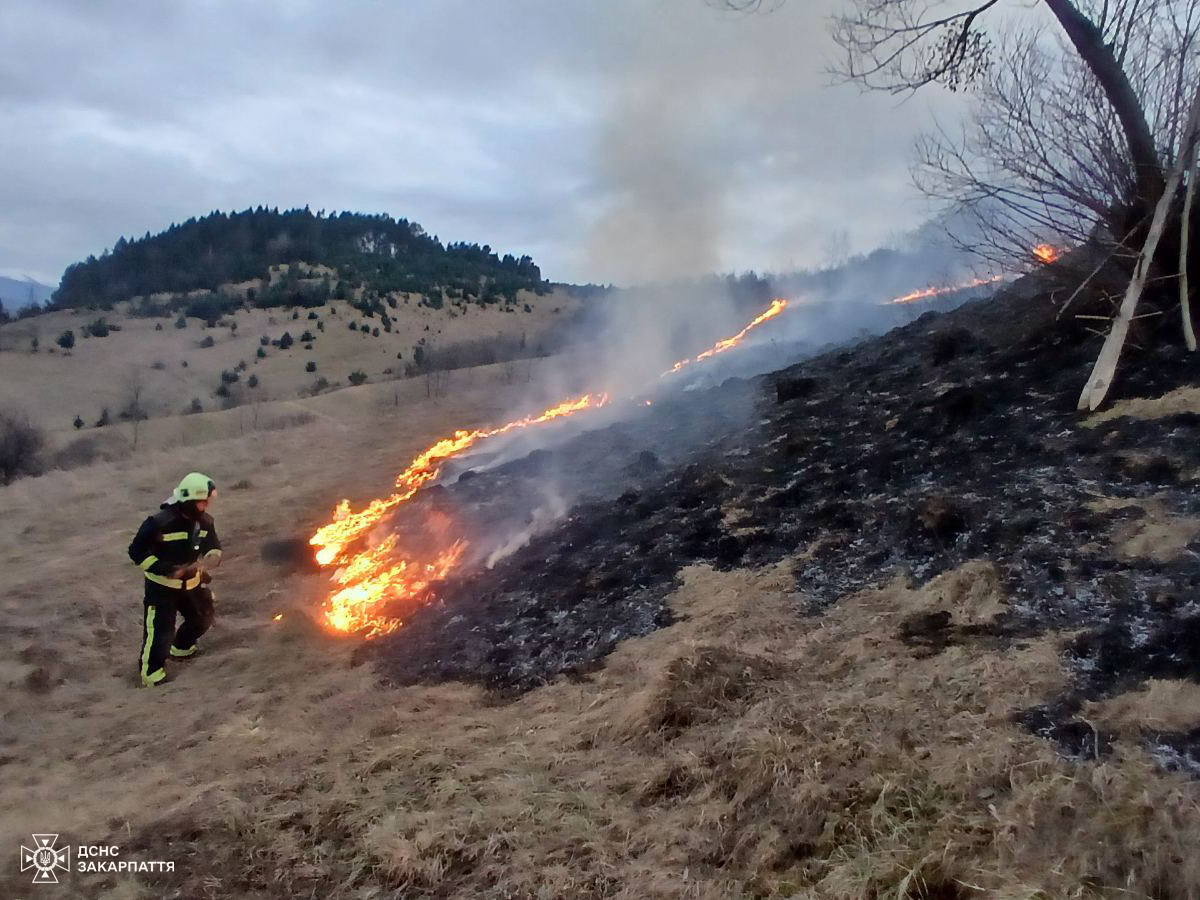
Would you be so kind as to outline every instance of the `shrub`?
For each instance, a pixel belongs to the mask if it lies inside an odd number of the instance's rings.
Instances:
[[[349,374],[348,379],[352,386],[357,386],[361,385],[368,380],[368,376],[360,370],[357,370]]]
[[[358,331],[358,324],[355,322],[351,322],[348,327],[350,331]]]
[[[215,342],[213,337],[209,335],[199,342],[199,348],[210,348],[214,346]]]
[[[163,370],[166,368],[166,364],[161,360],[156,360],[152,363],[151,368],[157,370]]]
[[[322,320],[318,320],[317,325],[318,330],[323,332],[325,330],[324,323]]]
[[[315,311],[309,311],[307,318],[309,320],[318,320],[319,317]]]
[[[56,343],[65,350],[70,350],[75,344],[75,336],[73,331],[69,329],[65,331],[57,338]]]
[[[176,319],[174,324],[177,329],[182,329],[187,327],[187,321],[186,316],[181,312]]]
[[[41,456],[45,443],[45,437],[41,430],[32,424],[26,416],[12,412],[2,412],[0,416],[0,483],[7,484],[19,477],[38,473],[41,469]]]
[[[279,339],[278,346],[284,350],[288,349],[295,342],[289,332],[285,331]]]
[[[76,430],[82,429],[84,427],[85,423],[81,416],[77,414],[73,422],[73,425]]]
[[[247,381],[247,386],[252,389],[256,388],[259,384],[259,380],[256,374],[251,374]]]
[[[304,343],[309,343],[314,342],[315,338],[311,331],[306,330],[300,337],[300,341]]]
[[[181,367],[183,368],[187,368],[188,366],[188,361],[186,360],[181,360]]]
[[[305,372],[310,373],[314,373],[317,369],[317,365],[315,361],[308,361],[305,366]]]
[[[380,331],[378,327],[372,329],[372,334],[375,338],[380,336]]]
[[[163,327],[161,322],[155,324],[155,330],[158,331],[162,331]]]
[[[82,327],[81,330],[85,337],[89,336],[96,337],[107,337],[112,329],[111,329],[104,317],[99,317],[92,322]]]
[[[299,318],[299,311],[294,309],[292,318],[294,320]]]
[[[230,384],[237,383],[240,379],[239,375],[236,371],[222,370],[220,377],[223,384]]]
[[[264,347],[261,346],[257,348],[256,357],[259,359],[266,358],[266,353]]]
[[[263,347],[269,346],[271,342],[269,337],[265,335],[260,337],[260,346]]]
[[[109,410],[106,406],[103,410],[99,418],[95,423],[95,427],[100,428],[108,426],[111,422],[111,419]]]
[[[243,360],[236,365],[234,371],[239,372],[247,370],[247,363]]]
[[[203,407],[199,398],[193,398],[187,412],[189,414],[195,414],[203,412]]]
[[[370,333],[370,326],[364,322],[360,327],[360,331],[364,334]]]
[[[227,384],[223,383],[214,392],[216,396],[227,400],[231,395]]]

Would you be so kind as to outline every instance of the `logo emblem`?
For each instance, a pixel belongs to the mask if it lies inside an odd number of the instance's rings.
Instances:
[[[58,850],[54,846],[59,834],[33,834],[34,850],[21,845],[20,868],[22,872],[34,867],[36,871],[32,883],[59,883],[54,868],[61,868],[65,871],[69,871],[70,861],[70,846]]]

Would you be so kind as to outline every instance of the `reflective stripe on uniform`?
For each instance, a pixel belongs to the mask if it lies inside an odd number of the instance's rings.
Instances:
[[[147,686],[152,686],[157,684],[166,678],[166,671],[161,668],[148,675],[144,674],[141,677],[143,684]]]
[[[154,563],[158,561],[158,557],[154,555],[150,555],[143,560],[138,566],[143,570],[148,570]]]
[[[221,549],[216,548],[211,550],[210,550],[205,554],[205,558],[213,557],[217,558],[221,557],[222,553]]]
[[[153,582],[170,588],[191,590],[197,587],[201,584],[201,578],[199,574],[188,580],[186,583],[180,579],[162,576],[146,571],[145,574],[146,579]]]
[[[149,659],[154,638],[154,623],[155,607],[147,604],[145,612],[145,631],[146,633],[142,655],[141,677],[145,683],[151,683],[146,680],[153,674],[147,671],[149,663]]]
[[[200,530],[198,534],[202,538],[207,536],[209,532],[206,530]]]
[[[184,650],[171,646],[169,652],[172,657],[179,658],[184,658],[192,656],[196,653],[197,648],[194,644],[191,648]]]
[[[161,540],[165,542],[174,541],[187,540],[190,536],[189,532],[174,532],[172,533],[165,533],[161,535]]]

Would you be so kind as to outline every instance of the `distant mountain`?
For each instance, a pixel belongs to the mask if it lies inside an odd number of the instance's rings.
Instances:
[[[42,305],[48,301],[55,289],[30,279],[17,279],[0,276],[0,300],[3,304],[3,309],[11,314],[25,307],[32,305]]]
[[[162,233],[129,240],[120,237],[110,252],[67,267],[52,303],[59,308],[94,307],[107,308],[116,302],[157,293],[181,294],[199,290],[214,291],[226,284],[267,278],[271,267],[298,262],[333,270],[332,280],[342,291],[359,289],[377,296],[394,292],[417,293],[439,306],[443,296],[484,303],[515,302],[518,290],[548,293],[550,289],[530,256],[496,255],[488,245],[440,242],[415,223],[385,215],[312,213],[308,208],[282,211],[260,207],[232,213],[217,212],[170,227]],[[301,304],[296,287],[284,287],[272,297],[257,296],[258,305]]]

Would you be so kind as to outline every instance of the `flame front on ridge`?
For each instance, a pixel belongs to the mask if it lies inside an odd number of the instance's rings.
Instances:
[[[442,463],[465,452],[480,441],[609,405],[609,394],[597,392],[566,401],[537,414],[518,419],[495,428],[457,431],[420,453],[396,479],[392,495],[374,500],[355,513],[348,500],[340,501],[331,521],[317,530],[309,542],[315,549],[315,559],[321,567],[339,565],[332,576],[335,586],[324,607],[324,621],[333,631],[364,634],[367,638],[389,633],[399,628],[407,611],[427,601],[431,584],[442,579],[459,564],[468,544],[460,539],[427,563],[405,557],[393,533],[369,547],[371,533],[387,514],[408,502],[420,489],[440,475]],[[774,299],[769,307],[740,331],[696,356],[678,362],[660,377],[675,374],[688,365],[714,357],[741,344],[752,329],[779,315],[788,306],[785,299]],[[360,541],[369,545],[359,550]]]
[[[888,304],[906,304],[947,294],[995,283],[1005,279],[1006,275],[997,275],[989,278],[979,278],[957,284],[939,288],[928,288],[914,291],[887,301]]]

